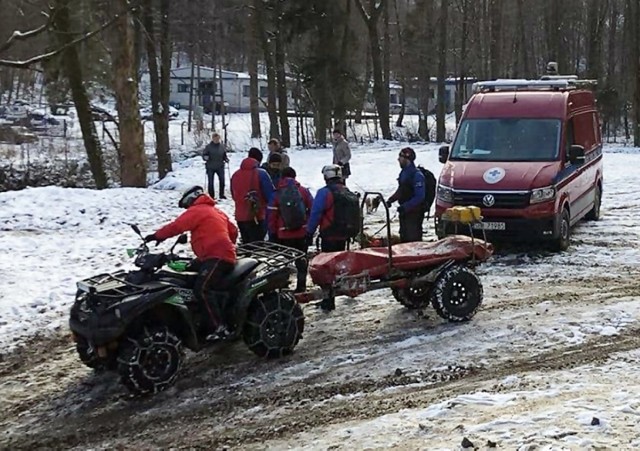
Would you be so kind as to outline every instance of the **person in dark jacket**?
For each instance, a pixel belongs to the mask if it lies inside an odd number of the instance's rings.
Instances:
[[[268,141],[269,156],[274,154],[278,154],[282,157],[281,164],[281,169],[283,169],[290,166],[290,159],[286,151],[282,146],[279,140],[275,138],[273,138]]]
[[[269,154],[267,162],[262,164],[261,168],[267,171],[275,187],[277,187],[278,183],[280,179],[283,167],[282,166],[282,155],[278,153]]]
[[[267,172],[258,166],[263,154],[256,148],[252,148],[249,152],[249,156],[242,161],[240,169],[231,176],[231,192],[235,205],[235,217],[243,243],[247,243],[264,240],[267,231],[265,219],[266,215],[266,208],[273,195],[274,189],[272,181]]]
[[[332,252],[346,250],[347,237],[340,234],[340,232],[332,228],[334,213],[333,191],[346,189],[342,178],[341,167],[337,165],[328,165],[321,169],[327,186],[318,190],[312,206],[310,217],[307,227],[309,235],[312,237],[318,227],[321,240],[321,248],[322,252]]]
[[[424,209],[425,187],[425,182],[424,175],[415,165],[416,154],[412,148],[406,147],[401,150],[398,159],[401,170],[398,180],[399,187],[396,191],[387,201],[387,205],[390,206],[398,200],[399,204],[398,211],[400,223],[400,238],[402,243],[407,242],[422,241],[422,227],[425,213]]]
[[[217,133],[212,133],[212,141],[204,148],[202,156],[206,163],[205,165],[206,169],[208,184],[208,192],[211,197],[215,199],[214,175],[217,175],[219,183],[220,195],[220,199],[227,199],[224,193],[225,183],[225,173],[224,175],[225,164],[229,162],[224,144],[220,140],[220,135]]]
[[[289,167],[283,170],[280,178],[276,187],[276,191],[268,207],[268,217],[269,233],[272,240],[289,247],[301,250],[306,254],[308,249],[307,232],[306,222],[308,221],[309,215],[313,202],[313,197],[308,189],[302,186],[296,180],[296,172],[293,168]],[[292,230],[286,228],[285,223],[282,217],[280,207],[280,193],[290,186],[295,186],[299,193],[305,208],[306,216],[304,225],[298,229]],[[297,282],[295,292],[302,292],[306,291],[306,282],[308,266],[308,262],[306,258],[295,261],[297,272]]]
[[[145,238],[146,242],[154,241],[159,242],[189,231],[192,249],[197,258],[199,272],[194,285],[194,295],[203,305],[210,319],[212,326],[212,334],[216,338],[225,338],[229,332],[223,318],[222,307],[215,296],[211,293],[235,267],[236,259],[236,249],[235,244],[238,234],[237,228],[229,219],[226,214],[217,208],[214,200],[204,192],[203,187],[195,186],[185,192],[179,202],[180,207],[186,209],[176,220],[164,226]]]

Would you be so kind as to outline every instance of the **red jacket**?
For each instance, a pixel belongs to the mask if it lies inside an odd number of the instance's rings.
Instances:
[[[252,158],[245,158],[242,162],[239,170],[235,172],[231,178],[230,186],[232,195],[235,205],[235,218],[237,222],[243,222],[256,220],[260,221],[265,219],[266,208],[273,194],[274,189],[273,184],[269,175],[264,169],[260,169],[258,161]],[[251,204],[246,197],[250,191],[256,191],[258,199],[258,211],[254,213],[251,208]]]
[[[164,240],[188,231],[191,235],[190,240],[193,251],[198,259],[202,261],[210,259],[219,259],[235,264],[236,260],[235,242],[238,236],[238,231],[236,227],[229,219],[225,213],[215,207],[215,201],[206,194],[197,198],[193,204],[174,221],[160,228],[155,234],[159,240]]]
[[[293,183],[297,188],[305,205],[306,213],[305,223],[308,221],[309,215],[313,202],[313,198],[308,189],[301,186],[295,179],[289,178],[283,178],[279,180],[275,195],[273,197],[268,209],[269,210],[268,219],[268,229],[271,235],[281,240],[305,238],[306,234],[306,224],[301,228],[297,230],[286,230],[281,216],[279,212],[279,191],[284,188]]]

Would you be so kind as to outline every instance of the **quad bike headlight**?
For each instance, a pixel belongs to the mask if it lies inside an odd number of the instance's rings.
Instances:
[[[437,190],[437,196],[438,200],[439,200],[446,203],[453,203],[453,190],[450,188],[446,186],[440,185],[438,185]]]
[[[556,193],[556,188],[551,186],[541,188],[532,190],[532,192],[530,200],[530,204],[534,204],[549,201],[555,199]]]

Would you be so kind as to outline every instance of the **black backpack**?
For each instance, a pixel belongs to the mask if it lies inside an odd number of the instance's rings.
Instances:
[[[303,227],[306,222],[306,207],[298,188],[295,183],[289,183],[284,187],[279,189],[277,194],[278,196],[279,212],[286,230],[297,230]]]
[[[422,173],[425,179],[425,195],[423,203],[424,212],[428,214],[435,199],[436,195],[437,180],[432,172],[422,166],[418,166],[418,170]]]
[[[349,239],[354,238],[360,233],[361,225],[361,213],[358,195],[351,191],[346,186],[336,185],[330,185],[329,188],[333,195],[333,200],[334,216],[332,224],[326,229],[323,234],[329,236],[343,236]]]

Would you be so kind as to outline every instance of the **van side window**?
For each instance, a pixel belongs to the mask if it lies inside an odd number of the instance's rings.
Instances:
[[[569,160],[569,156],[570,150],[571,145],[575,144],[574,133],[574,128],[573,117],[567,123],[565,134],[565,153],[564,158],[565,162]]]
[[[573,118],[575,144],[582,145],[587,152],[591,150],[596,142],[595,139],[593,116],[592,111],[587,113],[579,114]]]

